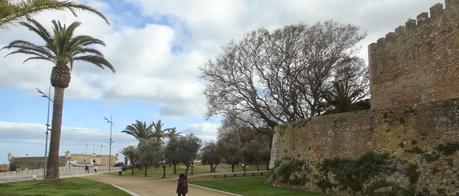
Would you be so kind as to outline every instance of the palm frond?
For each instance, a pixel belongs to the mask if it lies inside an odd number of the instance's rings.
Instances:
[[[136,120],[136,122],[132,124],[127,126],[122,132],[123,133],[125,133],[134,137],[139,141],[147,139],[145,140],[147,140],[151,138],[152,136],[152,129],[151,125],[149,126],[146,125],[146,122],[142,121]]]
[[[64,50],[67,51],[68,51],[70,47],[71,49],[71,45],[69,43],[73,37],[74,32],[77,27],[81,25],[81,23],[79,22],[74,22],[64,31],[66,32],[63,38],[64,38],[63,42],[65,43]]]
[[[93,64],[103,69],[106,67],[110,69],[114,74],[116,71],[112,65],[111,64],[111,63],[107,61],[104,57],[96,55],[87,55],[85,56],[80,56],[73,58],[74,62],[75,60],[84,61],[85,61]]]
[[[102,41],[102,40],[95,38],[91,36],[85,35],[80,35],[82,36],[77,36],[75,37],[71,40],[69,45],[72,47],[80,47],[85,46],[92,45],[92,44],[105,46],[105,42]]]
[[[48,58],[44,57],[37,56],[35,57],[30,57],[23,61],[23,63],[25,63],[30,60],[40,60],[49,61],[53,63],[56,63]]]
[[[21,23],[32,31],[40,35],[47,44],[44,46],[40,46],[30,42],[22,40],[17,40],[12,42],[7,46],[6,46],[1,49],[17,49],[14,51],[7,54],[8,55],[21,53],[35,56],[26,60],[39,59],[44,61],[46,57],[50,61],[56,64],[61,64],[68,65],[69,62],[72,69],[74,61],[84,61],[95,65],[103,69],[108,68],[115,74],[115,69],[108,60],[106,60],[102,52],[96,49],[88,47],[86,47],[92,44],[106,45],[103,41],[87,35],[83,35],[74,37],[73,34],[75,30],[80,24],[79,22],[75,22],[68,26],[64,25],[59,21],[52,20],[53,29],[52,30],[53,35],[51,37],[49,32],[40,24],[34,20],[30,19],[27,24],[26,22]]]
[[[13,48],[20,49],[24,49],[34,51],[48,57],[52,57],[54,56],[50,50],[45,47],[41,46],[39,46],[30,42],[21,40],[17,40],[12,42],[7,46],[6,46],[1,49],[15,49]]]
[[[76,47],[72,53],[71,52],[72,56],[76,56],[76,55],[89,53],[92,54],[103,57],[104,55],[103,53],[96,49],[88,48],[82,48],[78,47],[77,49]]]
[[[29,23],[25,22],[20,22],[20,24],[26,27],[30,30],[36,33],[44,40],[48,43],[51,41],[51,37],[48,31],[39,23],[37,21],[30,18],[28,20]],[[30,24],[31,23],[33,24]]]
[[[24,17],[29,17],[40,12],[47,10],[67,10],[76,15],[76,10],[87,11],[93,13],[99,16],[108,24],[109,23],[106,17],[99,11],[91,7],[81,4],[71,2],[73,1],[67,0],[62,1],[56,0],[24,0],[14,3],[12,3],[7,0],[2,0],[2,5],[0,8],[0,27],[4,27],[4,26],[13,22],[19,20]]]
[[[34,51],[27,49],[18,49],[14,51],[7,54],[5,57],[13,54],[23,54],[34,55],[40,57],[47,58],[47,57],[40,53],[38,53],[35,51]]]

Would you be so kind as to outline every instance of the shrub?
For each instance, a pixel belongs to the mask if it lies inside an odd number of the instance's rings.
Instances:
[[[305,183],[309,180],[303,176],[299,176],[295,175],[293,178],[289,178],[291,179],[287,182],[291,185],[302,185],[307,184]]]
[[[408,178],[411,184],[415,184],[418,180],[419,178],[418,165],[416,164],[409,164],[406,175]]]
[[[404,151],[412,154],[421,154],[425,152],[417,146],[414,147],[408,150],[406,150]]]
[[[437,150],[433,150],[435,151],[429,152],[422,154],[423,160],[424,158],[427,162],[431,162],[436,161],[440,158],[440,154]]]
[[[304,161],[294,160],[284,160],[280,162],[279,162],[275,168],[272,171],[268,179],[268,181],[273,182],[278,182],[286,184],[291,185],[297,186],[307,184],[305,183],[309,181],[308,180],[304,173],[306,172],[305,165],[306,165]]]
[[[296,160],[285,160],[281,162],[278,167],[275,168],[273,172],[273,177],[283,183],[290,183],[290,176],[295,172],[303,171],[302,170],[304,163],[304,162]],[[297,181],[292,181],[295,183],[297,183]],[[294,184],[297,185],[299,184]]]
[[[328,181],[328,182],[323,182],[319,181],[319,185],[323,188],[331,187],[329,184],[330,182],[328,178],[328,173],[333,173],[335,176],[335,180],[339,182],[338,186],[339,186],[344,190],[349,189],[355,192],[362,192],[364,183],[368,182],[372,178],[380,174],[390,172],[391,168],[387,166],[387,161],[389,160],[389,156],[386,154],[381,154],[381,155],[371,152],[364,155],[357,160],[343,159],[337,158],[324,160],[319,166],[319,170],[322,172],[323,180]]]
[[[439,151],[442,154],[447,156],[452,155],[458,150],[459,150],[459,143],[448,143],[446,144],[442,144],[438,145],[435,149]]]

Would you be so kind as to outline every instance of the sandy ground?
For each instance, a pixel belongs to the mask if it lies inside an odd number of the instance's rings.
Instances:
[[[139,195],[146,196],[176,196],[176,178],[171,178],[163,179],[151,177],[137,177],[125,176],[121,177],[102,174],[100,175],[85,176],[84,178],[118,186],[129,191]],[[222,193],[197,187],[189,186],[189,192],[186,196],[228,196],[229,194]]]

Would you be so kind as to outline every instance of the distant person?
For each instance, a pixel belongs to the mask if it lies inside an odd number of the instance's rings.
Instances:
[[[86,173],[89,173],[89,167],[86,163],[85,168]]]
[[[178,195],[179,196],[185,196],[187,192],[188,194],[187,176],[186,178],[185,174],[181,173],[179,176],[177,187],[177,191],[176,191]]]
[[[95,159],[94,161],[93,159],[93,168],[95,173],[97,173],[97,168],[98,170],[96,163]]]

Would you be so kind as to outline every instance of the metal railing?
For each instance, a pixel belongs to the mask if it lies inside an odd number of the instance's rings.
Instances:
[[[0,172],[0,183],[32,180],[39,179],[43,179],[43,173],[44,173],[43,169],[39,169],[27,170],[28,169],[20,171]],[[101,173],[108,173],[109,168],[105,166],[97,166],[97,173],[95,173],[93,166],[89,167],[89,171],[86,171],[84,167],[79,167],[67,166],[65,167],[59,167],[59,173],[61,178],[72,177],[82,176],[89,175],[93,175]],[[110,167],[111,172],[121,171],[121,167]]]

